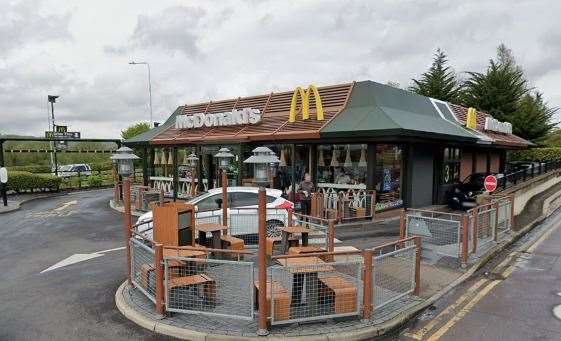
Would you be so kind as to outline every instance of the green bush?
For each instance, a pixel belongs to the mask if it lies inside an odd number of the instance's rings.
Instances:
[[[106,161],[108,162],[101,162],[91,163],[90,166],[92,171],[102,171],[111,170],[112,168],[112,162],[110,161]]]
[[[509,161],[538,161],[543,162],[561,160],[561,147],[548,147],[544,148],[535,148],[526,150],[514,151],[509,152]]]
[[[28,165],[26,166],[12,166],[8,167],[9,172],[10,171],[20,171],[34,173],[51,173],[51,167],[48,165]]]
[[[26,191],[31,191],[38,190],[42,191],[47,190],[55,191],[59,189],[61,183],[61,179],[55,176],[49,175],[42,175],[34,174],[29,172],[17,171],[9,171],[8,176],[7,189],[14,191],[18,193]]]
[[[103,178],[101,176],[96,175],[92,175],[87,178],[88,183],[88,186],[91,187],[98,187],[102,186],[103,182]]]

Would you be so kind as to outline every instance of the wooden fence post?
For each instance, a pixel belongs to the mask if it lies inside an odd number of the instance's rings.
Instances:
[[[164,191],[162,188],[160,191],[159,197],[159,201],[160,207],[163,207],[164,205]]]
[[[288,208],[287,211],[288,216],[287,221],[287,226],[293,226],[293,208]]]
[[[363,319],[370,319],[372,312],[372,291],[373,283],[372,285],[373,262],[373,252],[370,250],[364,250],[363,253],[364,273],[363,278]]]
[[[126,177],[124,180],[124,193],[123,197],[124,205],[124,232],[125,240],[126,266],[127,280],[129,285],[132,285],[131,278],[131,260],[130,245],[129,243],[132,236],[132,231],[131,233],[132,226],[131,203],[131,197],[130,193],[131,187],[130,178]]]
[[[420,295],[421,275],[420,276],[421,270],[421,237],[417,236],[414,239],[415,246],[416,250],[415,273],[415,287],[413,293],[413,295],[418,296]]]
[[[473,210],[473,231],[472,233],[474,237],[473,238],[473,246],[472,253],[476,254],[477,250],[478,232],[478,217],[479,211],[478,207],[475,207]]]
[[[314,191],[310,196],[310,216],[314,217],[318,217],[319,215],[317,201],[317,195]]]
[[[468,258],[469,238],[469,234],[468,217],[466,214],[462,214],[462,240],[461,261],[461,265],[462,267],[466,267],[468,262]]]
[[[165,315],[164,302],[164,281],[163,258],[163,244],[156,244],[155,247],[154,261],[155,271],[155,309],[157,314],[161,315]]]

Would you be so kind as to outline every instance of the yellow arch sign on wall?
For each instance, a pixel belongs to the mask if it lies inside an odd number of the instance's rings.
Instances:
[[[299,96],[301,98],[302,108],[302,119],[305,120],[309,119],[309,105],[310,95],[313,93],[315,101],[316,111],[316,120],[324,120],[324,113],[320,96],[319,92],[314,85],[309,85],[305,92],[301,87],[297,87],[294,92],[292,98],[289,117],[289,122],[296,122],[297,106],[297,101]]]
[[[477,123],[477,116],[476,109],[471,107],[469,107],[467,112],[466,119],[466,126],[467,128],[476,129]]]

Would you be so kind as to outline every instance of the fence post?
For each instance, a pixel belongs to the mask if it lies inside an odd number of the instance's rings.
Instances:
[[[468,258],[469,238],[469,234],[468,217],[466,214],[462,214],[462,248],[461,253],[462,251],[461,260],[461,265],[462,267],[466,267],[468,262]]]
[[[258,297],[259,315],[258,324],[258,335],[263,336],[268,335],[267,322],[268,318],[267,295],[267,278],[266,255],[266,206],[265,189],[260,186],[258,194],[258,235],[259,239],[258,256],[258,280],[259,286]]]
[[[76,172],[78,173],[78,188],[81,188],[81,173],[80,171]]]
[[[163,244],[156,244],[155,247],[154,259],[155,273],[155,309],[157,314],[161,315],[165,315],[164,302],[164,275],[162,266],[163,260]]]
[[[372,311],[372,291],[373,283],[372,285],[373,262],[373,254],[372,250],[364,250],[363,253],[364,273],[363,276],[363,319],[367,320],[371,317]]]
[[[125,242],[126,258],[126,266],[127,280],[129,285],[132,285],[131,278],[131,258],[130,247],[129,242],[132,236],[131,230],[132,228],[131,202],[131,194],[130,196],[131,187],[130,178],[126,177],[124,180],[124,225]]]
[[[371,210],[372,222],[376,221],[375,220],[376,201],[376,191],[373,191],[371,199]]]
[[[473,210],[473,227],[472,231],[473,237],[473,246],[472,253],[476,254],[477,250],[478,230],[478,215],[479,211],[478,207],[475,207]]]
[[[495,218],[493,230],[493,241],[497,242],[498,238],[498,231],[499,213],[500,206],[498,200],[494,205],[495,211]]]
[[[114,199],[115,205],[119,205],[120,203],[119,187],[119,183],[117,182],[115,182],[114,187]]]
[[[334,219],[330,219],[328,225],[328,252],[334,252],[334,248],[335,230],[335,221]]]
[[[317,217],[319,216],[318,211],[317,199],[317,195],[314,191],[310,196],[310,216]]]
[[[514,227],[514,211],[515,195],[513,194],[511,194],[510,199],[510,206],[511,210],[510,215],[510,227],[508,228],[513,229]]]
[[[293,210],[292,208],[288,208],[287,211],[288,215],[287,226],[293,226]]]
[[[159,203],[160,207],[163,207],[164,205],[164,191],[165,190],[161,189],[159,195]]]
[[[421,274],[420,276],[421,268],[420,270],[421,264],[421,237],[417,236],[414,239],[416,250],[415,274],[415,286],[413,294],[416,296],[420,296]]]
[[[404,239],[406,236],[406,225],[405,227],[406,221],[406,210],[403,208],[401,208],[400,211],[400,222],[399,239]]]

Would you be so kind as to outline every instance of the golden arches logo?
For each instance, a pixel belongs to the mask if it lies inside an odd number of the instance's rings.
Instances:
[[[477,116],[476,109],[471,107],[469,107],[467,112],[466,119],[466,126],[467,128],[476,129],[477,123]]]
[[[289,122],[296,122],[297,106],[297,101],[299,96],[301,98],[302,108],[302,119],[305,120],[309,119],[309,105],[310,95],[313,93],[315,101],[316,111],[316,120],[324,120],[324,113],[320,96],[319,92],[314,85],[309,85],[305,92],[301,87],[297,87],[294,92],[292,98],[289,117]]]

